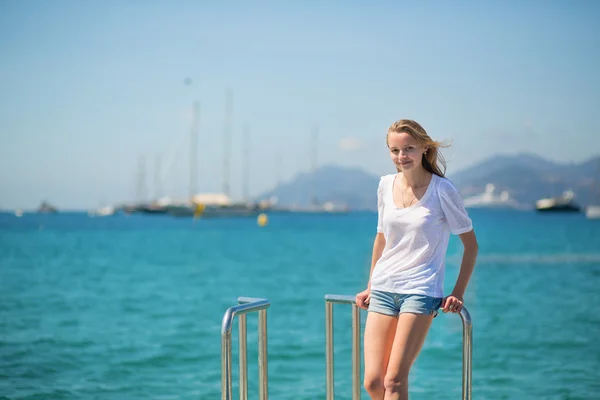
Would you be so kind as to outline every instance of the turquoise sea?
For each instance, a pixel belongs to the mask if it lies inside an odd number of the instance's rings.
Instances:
[[[271,215],[268,226],[260,229],[254,219],[193,220],[141,215],[95,218],[78,213],[51,215],[0,215],[0,399],[220,399],[220,330],[223,313],[240,296],[268,298],[272,304],[268,311],[269,393],[271,399],[325,399],[325,294],[355,294],[366,285],[376,221],[375,213],[355,213],[347,215]],[[599,399],[600,389],[600,221],[588,221],[581,214],[545,215],[522,211],[470,210],[480,245],[480,256],[465,299],[473,319],[473,399]],[[462,325],[458,315],[441,314],[435,322],[410,377],[411,399],[461,399]],[[351,318],[349,306],[335,305],[336,399],[351,398]],[[257,315],[248,315],[249,398],[257,398]],[[458,237],[453,237],[448,251],[446,288],[450,291],[457,275],[461,248]],[[237,398],[237,323],[234,327],[234,394]]]

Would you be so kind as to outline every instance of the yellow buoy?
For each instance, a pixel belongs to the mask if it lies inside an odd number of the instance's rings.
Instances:
[[[194,214],[194,219],[195,219],[201,216],[205,209],[205,205],[203,204],[198,204],[196,207]]]
[[[258,225],[262,227],[266,226],[268,222],[268,218],[266,214],[262,213],[258,215],[257,221]]]

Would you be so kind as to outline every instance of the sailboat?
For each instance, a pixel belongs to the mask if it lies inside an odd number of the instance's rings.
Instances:
[[[200,217],[204,218],[227,217],[244,217],[257,216],[264,211],[259,205],[248,202],[243,202],[233,203],[228,196],[220,193],[204,193],[193,195],[191,203],[181,204],[175,204],[167,207],[169,214],[179,217]]]
[[[600,219],[600,185],[597,180],[600,173],[600,159],[598,162],[598,166],[596,175],[592,183],[592,189],[590,192],[592,199],[592,203],[586,206],[585,212],[586,218],[591,219]]]
[[[181,203],[170,204],[166,206],[166,212],[173,216],[182,217],[199,217],[204,218],[227,217],[242,217],[257,216],[264,211],[259,205],[249,201],[239,202],[233,202],[228,194],[229,190],[229,158],[226,152],[224,159],[223,174],[224,172],[223,193],[195,193],[197,161],[198,125],[199,119],[199,105],[195,102],[191,133],[190,156],[190,185],[189,200],[185,202]],[[232,94],[228,90],[226,98],[226,111],[224,132],[225,144],[225,150],[229,151],[230,147],[231,125],[232,101]]]

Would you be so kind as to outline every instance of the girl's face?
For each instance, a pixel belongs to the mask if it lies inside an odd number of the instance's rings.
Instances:
[[[402,171],[410,171],[422,167],[422,157],[427,148],[422,145],[409,134],[404,132],[400,133],[390,132],[388,135],[388,144],[391,158],[395,165]]]

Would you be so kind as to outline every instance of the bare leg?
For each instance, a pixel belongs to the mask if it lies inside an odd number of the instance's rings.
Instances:
[[[398,318],[373,312],[369,312],[367,317],[364,336],[364,352],[365,368],[364,385],[372,400],[384,400],[384,381],[397,325]]]
[[[408,378],[410,369],[417,357],[421,349],[433,319],[433,315],[424,315],[409,313],[401,313],[399,317],[388,366],[384,381],[385,396],[383,400],[408,400]]]

